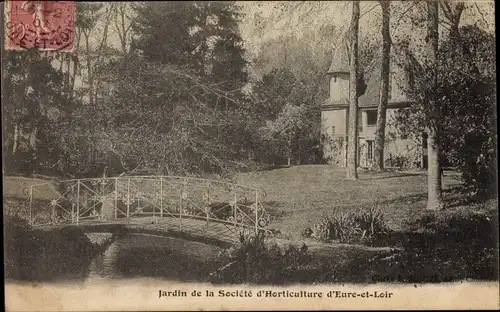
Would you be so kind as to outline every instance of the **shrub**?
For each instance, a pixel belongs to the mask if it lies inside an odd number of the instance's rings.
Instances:
[[[498,211],[473,211],[469,206],[469,210],[459,211],[452,211],[446,214],[435,214],[429,213],[410,223],[410,232],[406,233],[403,243],[403,250],[395,260],[400,275],[419,276],[424,270],[427,276],[437,275],[439,281],[448,281],[469,278],[483,280],[498,280]]]
[[[336,240],[343,242],[348,242],[359,241],[368,238],[373,238],[384,235],[388,233],[388,229],[383,219],[383,213],[377,208],[371,207],[367,210],[359,210],[347,212],[343,212],[336,210],[328,217],[324,217],[314,226],[313,235],[316,239],[325,241]]]
[[[4,210],[5,216],[27,220],[28,220],[29,216],[29,204],[24,201],[18,200],[4,200]]]
[[[327,163],[334,165],[340,165],[343,161],[342,153],[344,141],[343,137],[334,136],[326,134],[322,134],[321,139],[321,143],[323,146],[327,145],[330,149],[330,155],[323,155]]]
[[[461,177],[465,186],[470,192],[473,197],[480,198],[486,198],[491,197],[497,194],[497,189],[496,184],[497,178],[496,149],[496,134],[488,133],[481,136],[478,135],[471,138],[467,137],[458,139],[453,143],[458,147],[450,152],[450,157],[457,166],[457,170],[461,173]]]
[[[495,238],[498,231],[498,217],[496,211],[479,210],[475,211],[471,210],[464,210],[441,215],[430,213],[425,214],[416,220],[408,224],[410,229],[414,231],[426,232],[432,234],[439,235],[443,235],[447,234],[456,241],[468,241],[475,240],[484,245],[488,244],[488,247],[495,247]]]
[[[220,269],[210,274],[211,281],[215,283],[245,283],[268,284],[281,284],[287,282],[291,282],[299,277],[296,273],[300,271],[302,266],[307,265],[311,260],[307,247],[304,243],[301,248],[293,246],[288,246],[283,252],[278,245],[266,243],[265,236],[262,234],[255,237],[240,239],[240,244],[221,253],[217,262]]]
[[[410,158],[406,156],[399,155],[393,156],[394,155],[389,155],[389,156],[385,161],[385,166],[389,167],[402,168],[409,168],[412,166],[412,162]]]

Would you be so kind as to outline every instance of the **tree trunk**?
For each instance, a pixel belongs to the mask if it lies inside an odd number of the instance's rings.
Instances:
[[[30,134],[29,143],[30,149],[35,150],[36,152],[37,146],[36,142],[37,130],[38,130],[37,127],[32,127]]]
[[[94,87],[93,74],[94,74],[92,69],[91,58],[90,47],[89,38],[89,34],[88,32],[84,32],[85,40],[85,49],[87,68],[87,73],[88,77],[87,78],[89,102],[92,108],[94,103],[93,98],[93,85]]]
[[[440,161],[440,155],[439,126],[434,121],[432,116],[431,116],[428,128],[428,137],[427,141],[428,155],[428,198],[427,209],[435,210],[441,208],[443,204],[442,199],[442,195]],[[428,12],[427,37],[427,58],[431,66],[435,69],[435,65],[437,61],[438,43],[438,23],[439,5],[437,1],[427,0]],[[432,92],[428,97],[431,112],[435,113],[435,96]],[[434,73],[432,84],[435,87],[431,89],[436,90],[437,81],[436,76]]]
[[[17,153],[18,145],[20,134],[20,128],[17,122],[15,122],[14,129],[13,145],[12,150],[12,155],[14,155]]]
[[[454,0],[455,1],[447,0],[442,0],[438,2],[440,3],[439,7],[444,14],[445,18],[449,21],[450,25],[449,31],[452,42],[457,42],[453,39],[457,39],[459,32],[459,27],[462,14],[466,8],[464,1],[460,1]]]
[[[76,54],[74,55],[72,55],[71,58],[73,66],[73,70],[71,73],[70,83],[69,90],[69,98],[72,99],[73,99],[75,86],[75,83],[78,70],[78,58]]]
[[[383,39],[382,52],[381,81],[380,88],[380,98],[377,113],[377,120],[375,137],[374,160],[373,166],[375,170],[382,171],[384,170],[384,151],[385,139],[386,117],[389,94],[390,55],[391,44],[390,29],[390,7],[391,3],[387,1],[379,1],[382,11],[382,35]]]
[[[287,152],[287,166],[290,167],[291,165],[291,141],[288,141]]]
[[[429,132],[427,141],[428,143],[428,198],[427,209],[434,210],[442,208],[443,204],[442,197],[442,180],[440,160],[440,147],[439,134],[436,130],[429,128]]]
[[[71,86],[71,65],[72,61],[71,59],[72,55],[68,54],[65,56],[66,66],[67,76],[66,74],[64,84],[66,89],[65,92],[67,98],[70,98],[70,96],[69,96],[71,92],[70,88]]]
[[[357,163],[358,135],[358,106],[357,87],[358,69],[359,65],[358,54],[358,39],[360,12],[359,1],[353,1],[353,7],[350,31],[351,42],[350,69],[350,87],[349,96],[350,100],[349,111],[349,138],[347,164],[347,174],[346,178],[349,180],[358,180],[357,167]]]

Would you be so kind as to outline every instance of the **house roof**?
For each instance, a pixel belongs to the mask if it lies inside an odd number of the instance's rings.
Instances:
[[[391,51],[389,90],[389,100],[388,107],[399,107],[409,105],[409,101],[402,91],[409,84],[408,76],[402,66],[402,62],[406,58],[400,53]],[[377,107],[379,102],[380,94],[381,71],[382,61],[382,52],[381,48],[376,54],[372,61],[367,67],[364,72],[364,77],[367,87],[365,93],[358,100],[358,106],[361,108]],[[349,65],[342,59],[343,55],[339,52],[334,54],[334,59],[328,73],[337,72],[344,69],[345,63],[348,72]],[[348,98],[342,101],[336,101],[326,100],[323,104],[324,108],[339,107],[350,105]],[[338,49],[336,50],[343,50],[347,55],[347,49]],[[341,59],[335,60],[336,57]]]
[[[390,58],[389,96],[388,105],[395,104],[400,104],[404,103],[409,104],[410,100],[406,96],[403,91],[404,89],[408,87],[409,81],[407,72],[403,65],[406,60],[406,56],[392,50]],[[361,107],[374,106],[378,106],[380,95],[381,74],[382,60],[382,52],[380,49],[371,63],[364,72],[367,88],[365,94],[359,98],[359,103],[357,104]]]

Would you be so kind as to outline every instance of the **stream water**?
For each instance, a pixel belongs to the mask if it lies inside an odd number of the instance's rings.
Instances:
[[[102,254],[95,257],[90,264],[85,282],[98,282],[102,280],[146,277],[159,278],[182,281],[201,281],[207,278],[210,271],[210,266],[221,249],[217,247],[185,240],[149,235],[132,234],[116,239]]]

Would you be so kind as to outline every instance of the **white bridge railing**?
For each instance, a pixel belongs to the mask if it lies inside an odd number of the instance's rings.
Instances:
[[[266,231],[271,218],[262,205],[263,200],[266,195],[263,190],[231,183],[198,178],[165,176],[126,176],[120,177],[78,179],[32,185],[25,188],[24,192],[28,197],[29,205],[28,219],[30,225],[34,227],[74,224],[93,224],[110,222],[135,223],[146,219],[149,224],[159,223],[167,218],[174,219],[180,230],[193,219],[190,224],[204,222],[207,228],[212,224],[223,224],[235,234],[239,229],[253,232]]]

